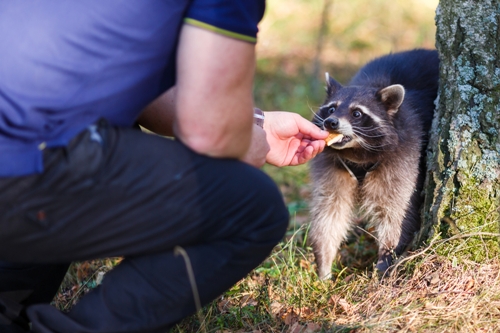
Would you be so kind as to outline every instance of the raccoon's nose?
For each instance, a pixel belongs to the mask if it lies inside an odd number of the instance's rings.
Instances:
[[[334,130],[338,129],[339,125],[339,121],[338,118],[333,117],[329,117],[331,118],[328,118],[324,121],[325,129],[330,129]]]

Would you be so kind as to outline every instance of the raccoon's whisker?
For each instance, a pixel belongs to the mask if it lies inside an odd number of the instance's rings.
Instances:
[[[314,114],[313,107],[311,107],[310,103],[309,105],[309,100],[307,100],[307,105],[310,110],[313,111]],[[318,109],[322,106],[316,106],[318,107],[314,107],[314,109]]]
[[[319,116],[317,115],[315,115],[313,119],[312,120],[312,121],[316,121],[321,122],[322,125],[325,120]]]
[[[324,124],[323,126],[324,119],[312,110],[310,110],[313,114],[313,116],[312,123],[321,128],[322,129],[324,129]]]
[[[371,152],[379,152],[384,150],[382,149],[377,149],[369,147],[368,147],[361,145],[363,148],[364,149]]]
[[[385,136],[381,134],[379,135],[367,135],[365,131],[354,130],[353,128],[354,135],[355,133],[357,137],[374,138],[380,138]]]
[[[357,126],[354,125],[353,128],[361,129],[366,130],[375,130],[380,131],[384,130],[388,128],[392,128],[387,124],[385,123],[381,123],[376,126],[363,127]]]
[[[365,150],[370,151],[375,153],[377,152],[381,152],[386,150],[382,148],[384,147],[363,147]]]
[[[362,131],[353,131],[354,134],[358,137],[366,138],[367,139],[371,138],[374,139],[379,138],[383,138],[384,136],[382,135],[378,135],[374,134],[372,135],[368,135],[370,134]]]
[[[365,147],[374,149],[383,148],[389,146],[391,145],[389,144],[384,144],[374,145],[367,143],[365,139],[361,137],[357,137],[359,141],[359,143]]]
[[[309,109],[313,115],[315,120],[316,118],[322,121],[324,121],[324,119],[320,116],[319,115],[319,114],[312,110],[314,109],[310,108]]]
[[[309,106],[309,101],[307,101],[307,105],[310,111],[314,114],[316,114],[315,110],[314,112],[313,110],[313,106],[312,108],[310,104]],[[315,109],[319,109],[319,107],[315,107]]]
[[[353,127],[352,130],[354,134],[358,137],[367,138],[381,138],[385,136],[384,134],[376,133],[373,134],[375,135],[369,135],[371,134],[366,132],[368,132],[368,130],[362,130]],[[377,134],[376,136],[375,134]]]
[[[317,119],[323,122],[324,120],[322,117],[315,113],[313,113],[314,117],[314,119]]]
[[[382,151],[384,150],[384,146],[386,146],[387,145],[382,145],[374,146],[367,143],[363,138],[359,137],[358,136],[358,141],[361,147],[369,151],[376,152]]]
[[[360,127],[354,126],[352,127],[353,131],[363,132],[361,133],[368,132],[372,132],[376,131],[377,132],[381,132],[381,128],[371,127]]]
[[[357,137],[372,138],[382,138],[386,136],[387,134],[384,126],[380,127],[361,127],[353,126],[352,129],[353,133],[357,135]],[[375,135],[370,135],[372,131],[377,133],[372,133]]]
[[[315,122],[313,121],[312,123],[318,127],[323,130],[325,130],[325,129],[322,122],[319,122],[321,123]]]

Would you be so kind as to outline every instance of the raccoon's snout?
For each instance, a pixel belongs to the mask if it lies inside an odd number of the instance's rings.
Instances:
[[[334,117],[328,117],[324,122],[325,129],[337,130],[339,127],[339,119]]]

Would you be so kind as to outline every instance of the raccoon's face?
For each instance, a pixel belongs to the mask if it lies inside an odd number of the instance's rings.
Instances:
[[[360,148],[372,152],[382,151],[389,144],[388,140],[393,140],[395,132],[391,119],[397,112],[404,98],[404,88],[399,85],[390,86],[381,90],[372,88],[351,86],[343,87],[328,76],[327,100],[319,109],[313,120],[316,125],[323,129],[335,134],[341,134],[334,140],[330,141],[330,147],[338,150],[350,148]]]

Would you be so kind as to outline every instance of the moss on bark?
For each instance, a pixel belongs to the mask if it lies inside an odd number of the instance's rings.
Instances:
[[[428,152],[428,172],[426,182],[422,229],[417,240],[421,242],[433,238],[445,238],[457,233],[472,233],[478,235],[451,242],[441,249],[446,252],[454,251],[464,257],[478,261],[500,254],[499,238],[483,233],[499,233],[500,217],[500,67],[500,1],[488,0],[441,0],[436,11],[436,45],[440,55],[440,85],[436,107],[436,116],[433,123]]]

